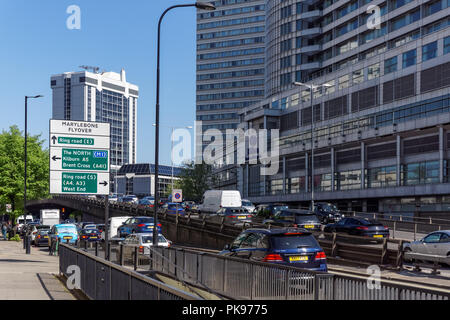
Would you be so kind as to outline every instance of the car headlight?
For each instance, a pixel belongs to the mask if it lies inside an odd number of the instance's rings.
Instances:
[[[334,216],[331,214],[329,214],[329,217],[332,218]]]

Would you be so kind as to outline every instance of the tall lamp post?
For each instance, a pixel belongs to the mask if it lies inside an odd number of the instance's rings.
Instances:
[[[171,128],[171,187],[173,192],[173,183],[174,177],[173,170],[174,166],[173,161],[173,137],[174,129],[190,129],[194,128],[192,126],[178,127],[169,126],[167,127]],[[156,124],[151,124],[154,126],[156,126]],[[161,127],[161,124],[160,125]]]
[[[331,87],[332,85],[326,83],[320,85],[308,84],[300,82],[294,82],[293,85],[298,86],[304,86],[308,88],[309,88],[310,92],[311,110],[311,210],[314,210],[314,187],[315,189],[314,182],[314,141],[313,137],[314,133],[314,113],[313,94],[314,90],[323,87]],[[301,93],[300,96],[301,98]]]
[[[27,191],[27,119],[28,99],[35,99],[43,97],[43,95],[38,95],[34,96],[25,96],[25,124],[24,155],[24,208],[23,212],[24,218],[24,225],[26,222],[26,213]],[[30,255],[29,247],[30,243],[26,243],[26,253]],[[23,242],[28,242],[29,240],[27,235],[27,239]]]
[[[198,9],[208,10],[211,11],[216,9],[215,6],[209,3],[199,2],[191,4],[185,4],[175,5],[168,8],[164,11],[160,17],[158,24],[157,45],[157,68],[156,91],[156,101],[155,134],[155,195],[154,218],[153,241],[153,246],[157,246],[158,244],[157,218],[157,214],[159,205],[159,198],[158,187],[159,183],[158,179],[159,161],[159,111],[160,103],[159,105],[160,85],[160,37],[161,25],[163,18],[167,12],[173,9],[181,7],[195,7]]]

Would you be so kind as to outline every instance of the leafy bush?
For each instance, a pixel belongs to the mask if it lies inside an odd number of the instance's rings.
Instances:
[[[17,234],[13,237],[9,238],[9,241],[15,241],[20,242],[21,240],[20,236]]]

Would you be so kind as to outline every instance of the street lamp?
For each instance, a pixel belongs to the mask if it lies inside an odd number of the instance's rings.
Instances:
[[[43,95],[38,95],[34,96],[25,96],[25,131],[24,152],[24,208],[23,212],[24,218],[24,225],[26,222],[26,212],[27,190],[27,109],[28,99],[35,99],[43,97]],[[26,253],[30,255],[29,247],[29,243],[27,243],[26,249]]]
[[[157,45],[157,63],[156,96],[156,102],[155,133],[155,195],[154,218],[153,241],[153,246],[157,246],[158,242],[157,241],[158,236],[157,225],[157,215],[159,203],[158,185],[159,183],[158,179],[159,161],[159,111],[160,103],[159,105],[160,87],[160,43],[161,25],[163,18],[167,12],[175,8],[184,7],[195,7],[198,9],[207,10],[211,11],[216,9],[215,6],[209,3],[201,2],[197,2],[193,4],[185,4],[175,5],[168,8],[164,11],[160,17],[158,24]]]
[[[166,126],[170,128],[171,128],[171,187],[173,192],[173,182],[174,178],[173,169],[174,168],[173,161],[173,137],[174,129],[190,129],[194,128],[192,126],[178,127],[170,126]],[[152,124],[152,126],[156,127],[156,124]]]
[[[304,86],[308,88],[309,88],[310,92],[311,108],[311,210],[314,210],[314,187],[315,189],[314,182],[314,143],[313,139],[314,129],[314,113],[313,94],[314,90],[323,87],[331,87],[332,85],[327,83],[319,85],[309,84],[304,83],[300,82],[294,82],[293,85],[298,86]]]

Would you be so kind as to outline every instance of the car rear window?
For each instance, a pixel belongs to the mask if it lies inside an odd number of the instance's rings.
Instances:
[[[306,222],[310,222],[319,223],[320,221],[318,219],[316,215],[296,215],[296,222],[302,223]]]
[[[289,249],[295,249],[301,247],[307,247],[316,248],[320,247],[320,246],[314,237],[310,234],[289,235],[283,234],[273,235],[270,237],[271,247],[278,250]]]
[[[153,236],[143,236],[142,239],[142,243],[153,243]],[[166,241],[166,240],[163,236],[159,235],[158,238],[158,242],[161,243],[165,243]]]
[[[381,223],[375,220],[371,219],[359,219],[356,221],[360,221],[362,225],[381,225]]]
[[[140,223],[153,223],[153,218],[149,218],[151,217],[147,218],[141,218],[137,219],[137,222]]]

